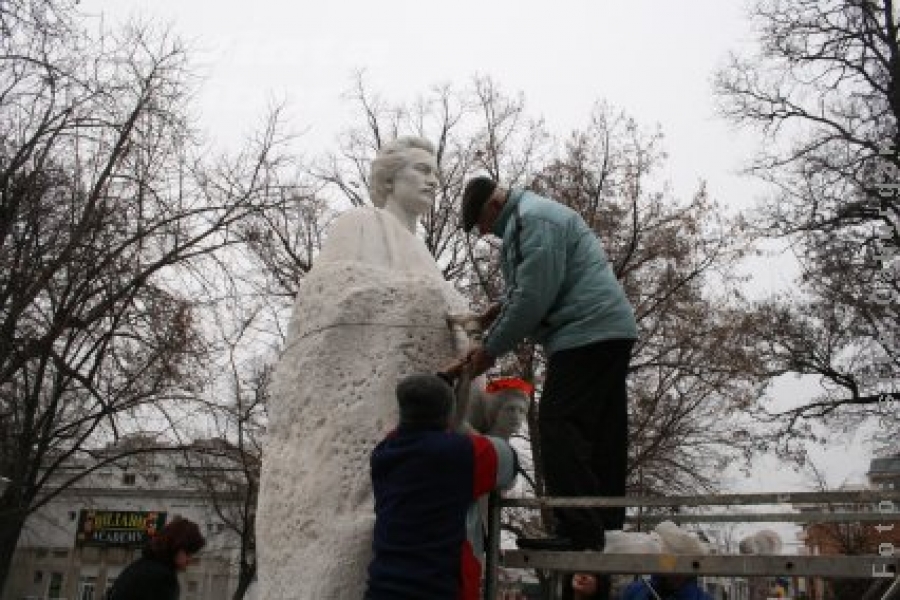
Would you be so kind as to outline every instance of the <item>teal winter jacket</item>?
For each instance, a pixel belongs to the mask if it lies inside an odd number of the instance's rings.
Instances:
[[[637,328],[633,311],[596,235],[573,209],[529,191],[513,189],[494,226],[493,233],[502,238],[501,267],[506,286],[503,309],[484,337],[484,349],[491,356],[498,357],[511,350],[526,337],[542,345],[548,355],[560,350],[575,348],[606,340],[637,338]]]

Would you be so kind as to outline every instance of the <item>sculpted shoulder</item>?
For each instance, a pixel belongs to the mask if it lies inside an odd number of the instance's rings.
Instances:
[[[363,238],[369,229],[373,228],[377,209],[373,207],[356,207],[341,214],[330,227],[321,251],[316,260],[316,264],[346,260],[351,261],[365,261]]]
[[[316,262],[317,266],[343,262],[351,262],[411,275],[441,276],[440,270],[422,240],[409,231],[393,216],[387,210],[371,207],[361,207],[352,209],[342,214],[332,226]]]

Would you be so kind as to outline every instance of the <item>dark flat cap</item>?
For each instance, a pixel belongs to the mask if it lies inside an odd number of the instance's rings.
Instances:
[[[463,195],[462,204],[462,227],[465,232],[469,232],[478,220],[482,210],[487,202],[490,198],[497,186],[497,182],[488,177],[481,176],[472,179],[466,184]]]

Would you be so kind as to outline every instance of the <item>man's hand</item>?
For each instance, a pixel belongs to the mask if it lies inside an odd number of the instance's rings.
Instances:
[[[485,330],[494,322],[500,313],[503,307],[503,304],[499,302],[494,302],[479,316],[479,323],[482,329]]]
[[[469,351],[467,357],[472,378],[482,375],[484,373],[494,365],[496,359],[485,352],[483,348],[479,346]]]
[[[448,367],[440,371],[453,379],[457,379],[462,373],[464,369],[468,369],[472,378],[479,376],[492,367],[496,359],[490,356],[480,347],[475,347],[468,351],[466,355]]]

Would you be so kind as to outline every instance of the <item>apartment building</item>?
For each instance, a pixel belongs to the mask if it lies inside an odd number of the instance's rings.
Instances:
[[[148,536],[177,516],[199,523],[208,544],[181,578],[182,600],[220,600],[231,597],[237,585],[239,539],[237,535],[227,528],[214,509],[209,495],[198,482],[196,469],[175,453],[140,454],[118,464],[105,466],[88,475],[30,516],[19,540],[11,571],[0,600],[102,600],[120,572],[138,556]],[[55,476],[63,478],[90,467],[87,462],[73,462]]]

